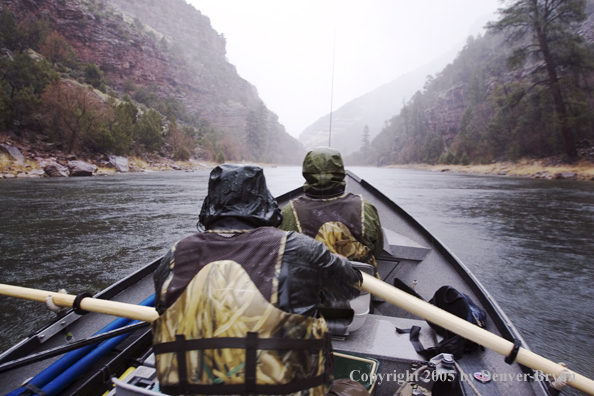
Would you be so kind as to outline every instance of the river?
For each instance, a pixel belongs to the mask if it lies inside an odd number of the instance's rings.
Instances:
[[[439,173],[427,171],[398,169],[352,168],[355,173],[368,181],[411,214],[468,266],[501,306],[526,340],[532,350],[556,362],[566,362],[571,369],[594,379],[594,243],[592,239],[594,227],[594,183],[559,180],[545,180]],[[65,288],[71,295],[86,291],[94,293],[161,255],[176,241],[194,231],[200,205],[206,193],[208,171],[123,174],[104,177],[56,179],[21,179],[0,181],[0,282],[49,290]],[[2,297],[0,311],[0,351],[5,349],[53,316],[42,304]],[[272,195],[279,195],[303,183],[299,167],[279,167],[264,169]],[[570,389],[563,394],[575,394]]]

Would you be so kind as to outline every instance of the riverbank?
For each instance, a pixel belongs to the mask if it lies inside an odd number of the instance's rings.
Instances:
[[[115,162],[113,156],[101,154],[84,154],[78,155],[65,153],[56,148],[53,144],[41,141],[32,142],[20,139],[15,140],[0,134],[0,179],[27,178],[45,177],[50,175],[66,176],[73,175],[71,167],[75,162],[77,166],[82,166],[84,175],[104,176],[116,173],[120,171],[131,172],[149,172],[173,170],[191,171],[199,169],[211,169],[216,166],[215,162],[204,160],[175,161],[170,158],[163,157],[156,154],[144,154],[140,156],[119,157]],[[50,172],[48,166],[59,170]],[[118,165],[123,164],[124,170]]]
[[[91,165],[95,168],[93,175],[102,176],[113,174],[119,172],[107,155],[98,154],[78,156],[71,154],[66,154],[43,142],[34,143],[15,141],[4,136],[0,136],[0,156],[0,179],[45,177],[47,165],[54,162],[66,167],[70,161],[83,161]],[[486,165],[441,165],[420,164],[388,165],[383,168],[421,169],[437,172],[459,173],[549,179],[564,179],[590,181],[594,181],[594,161],[583,159],[573,164],[564,163],[557,158],[552,157],[547,159],[533,160],[524,159],[516,162],[499,162]],[[145,154],[142,158],[137,156],[127,157],[130,172],[148,172],[174,170],[189,171],[214,168],[218,163],[212,161],[204,160],[175,161],[169,158]],[[17,156],[10,154],[5,147],[11,147],[18,150]],[[264,167],[281,166],[272,164],[260,164]]]
[[[569,164],[561,163],[552,158],[551,159],[533,160],[524,159],[516,162],[501,162],[484,165],[440,165],[420,164],[390,165],[386,168],[422,169],[437,172],[464,173],[469,174],[490,175],[533,178],[550,179],[564,179],[590,181],[594,181],[594,163],[590,161],[582,160],[574,164]]]

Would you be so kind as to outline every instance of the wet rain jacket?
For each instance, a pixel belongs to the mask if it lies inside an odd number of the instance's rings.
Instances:
[[[209,193],[202,206],[198,227],[205,230],[181,240],[166,254],[155,274],[156,308],[161,316],[153,325],[159,379],[167,392],[216,394],[217,389],[211,386],[237,386],[237,394],[263,392],[263,386],[280,386],[273,393],[281,394],[324,395],[331,381],[328,334],[325,320],[316,317],[322,290],[337,299],[349,299],[356,296],[362,278],[360,272],[352,267],[348,261],[331,254],[321,243],[298,233],[278,230],[282,217],[275,200],[267,190],[262,169],[255,166],[222,165],[213,170],[209,182]],[[247,352],[261,349],[265,338],[279,343],[269,345],[271,349],[255,356]],[[177,367],[186,367],[190,370],[182,373]],[[296,364],[280,364],[285,359]],[[180,364],[180,359],[185,359],[188,364]],[[289,338],[290,344],[283,344]]]
[[[306,181],[303,187],[306,195],[292,201],[282,209],[283,221],[280,228],[284,230],[301,232],[325,243],[333,253],[338,253],[353,260],[375,264],[375,258],[383,251],[383,232],[376,208],[361,196],[344,192],[346,186],[344,165],[340,153],[336,150],[326,147],[319,147],[309,152],[304,159],[302,173]]]

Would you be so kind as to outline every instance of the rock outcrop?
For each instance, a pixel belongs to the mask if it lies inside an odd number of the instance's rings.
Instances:
[[[44,167],[45,174],[49,176],[50,177],[67,177],[69,176],[69,172],[68,168],[63,166],[56,162],[52,162],[50,163]]]
[[[101,69],[111,88],[122,94],[134,89],[144,89],[162,99],[175,98],[185,105],[190,114],[205,120],[219,130],[239,139],[245,138],[247,115],[264,107],[267,121],[268,138],[273,142],[273,159],[283,163],[300,163],[305,152],[297,140],[288,135],[275,114],[265,107],[254,86],[239,76],[235,67],[226,60],[226,39],[212,28],[209,19],[183,0],[97,0],[90,2],[79,0],[2,0],[20,20],[47,16],[51,23],[51,27],[63,36],[73,48],[82,64],[94,63]]]
[[[20,164],[24,164],[25,162],[25,158],[18,148],[16,147],[5,144],[0,144],[0,151],[4,151],[16,162]]]
[[[127,158],[119,156],[109,156],[109,163],[115,168],[117,172],[124,173],[126,173],[130,171],[129,163]]]
[[[68,162],[68,168],[71,176],[75,177],[80,176],[92,176],[95,171],[98,170],[96,166],[83,161],[76,160]]]

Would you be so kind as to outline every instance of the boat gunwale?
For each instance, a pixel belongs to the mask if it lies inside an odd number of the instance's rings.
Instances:
[[[69,309],[63,316],[54,318],[10,348],[0,354],[0,363],[4,363],[27,356],[52,338],[56,334],[63,330],[63,326],[59,326],[50,336],[46,336],[40,337],[40,335],[65,320],[71,319],[68,325],[78,322],[84,315],[73,318],[74,313],[73,309]],[[92,298],[97,298],[107,300],[111,300],[120,293],[128,289],[155,271],[162,258],[161,257],[147,264],[104,289],[95,294]]]

